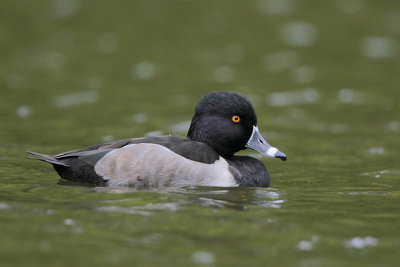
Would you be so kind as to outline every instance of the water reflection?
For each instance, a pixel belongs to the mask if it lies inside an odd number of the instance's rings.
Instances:
[[[280,208],[286,201],[284,194],[275,189],[249,188],[245,187],[233,188],[200,187],[196,186],[189,186],[185,187],[172,187],[150,188],[116,187],[94,187],[93,191],[98,192],[118,194],[124,194],[124,198],[104,201],[101,202],[108,205],[95,208],[104,212],[118,212],[130,214],[144,215],[145,216],[151,215],[156,211],[168,211],[173,212],[191,206],[198,206],[219,209],[225,208],[239,210],[244,210],[252,206],[268,208]],[[140,203],[139,199],[144,196],[138,194],[144,192],[153,193],[152,203],[148,203],[144,205],[137,205],[134,203]],[[132,202],[133,205],[128,205]]]

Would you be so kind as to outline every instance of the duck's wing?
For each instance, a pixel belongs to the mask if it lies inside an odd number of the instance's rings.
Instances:
[[[73,157],[85,157],[94,159],[99,156],[103,156],[110,151],[116,149],[121,148],[128,145],[135,144],[149,143],[164,146],[179,155],[191,160],[203,163],[211,164],[218,160],[219,156],[212,148],[205,144],[200,142],[192,141],[180,137],[172,136],[161,136],[157,137],[145,137],[121,140],[87,147],[62,153],[52,156],[55,159],[60,160]]]
[[[142,148],[141,144],[152,144],[157,146],[166,148],[178,156],[182,157],[191,161],[201,163],[211,164],[219,159],[219,155],[207,145],[203,143],[188,140],[183,138],[172,136],[162,136],[160,137],[149,137],[121,140],[61,153],[56,155],[47,155],[34,152],[28,152],[34,156],[32,158],[46,162],[51,163],[62,178],[74,181],[97,183],[105,183],[109,180],[105,176],[100,174],[95,170],[96,166],[101,166],[97,163],[106,155],[111,152],[114,156],[122,153],[126,151],[122,148],[132,145],[138,145],[135,150],[137,154],[129,154],[130,161],[143,161],[146,154],[140,153]],[[144,165],[152,164],[157,164],[152,162],[153,158],[148,158]]]

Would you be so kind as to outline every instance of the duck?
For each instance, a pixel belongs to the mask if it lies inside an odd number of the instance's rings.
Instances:
[[[54,155],[48,155],[29,151],[31,158],[52,164],[55,170],[61,178],[72,181],[112,186],[133,186],[137,187],[156,186],[197,186],[230,187],[244,186],[257,187],[270,187],[270,176],[268,170],[260,160],[249,156],[236,156],[236,152],[249,148],[269,157],[278,158],[286,162],[287,156],[276,148],[271,146],[261,135],[257,125],[257,117],[252,104],[245,95],[230,91],[217,91],[209,93],[202,97],[195,108],[194,114],[186,138],[175,136],[159,136],[145,137],[121,140],[91,146]]]

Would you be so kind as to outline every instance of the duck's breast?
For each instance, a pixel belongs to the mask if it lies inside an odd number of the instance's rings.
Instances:
[[[237,186],[238,184],[229,170],[229,165],[227,161],[221,157],[211,164],[194,161],[186,158],[161,145],[148,143],[128,145],[110,152],[97,162],[95,166],[95,172],[100,176],[109,180],[108,184],[112,185],[159,186],[201,185],[208,186]]]

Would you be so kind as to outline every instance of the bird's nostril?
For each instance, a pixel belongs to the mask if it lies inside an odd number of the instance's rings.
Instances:
[[[264,144],[264,141],[263,140],[259,138],[260,139],[258,139],[260,143]]]

